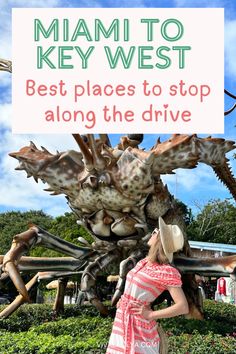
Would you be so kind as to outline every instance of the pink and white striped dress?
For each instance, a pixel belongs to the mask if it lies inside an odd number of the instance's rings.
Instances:
[[[147,257],[138,262],[134,268],[127,273],[126,282],[124,293],[119,301],[113,326],[107,349],[106,354],[155,354],[159,353],[159,336],[156,327],[156,320],[146,320],[143,316],[134,314],[130,308],[132,301],[136,301],[148,306],[151,303],[165,290],[170,286],[180,287],[182,285],[181,276],[177,269],[176,269],[170,265],[149,264]]]

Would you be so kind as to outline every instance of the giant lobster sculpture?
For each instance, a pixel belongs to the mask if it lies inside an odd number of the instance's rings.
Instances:
[[[71,150],[54,154],[43,148],[39,149],[32,143],[9,155],[20,161],[16,170],[25,170],[28,177],[33,177],[37,182],[39,178],[50,187],[45,189],[54,195],[61,194],[65,195],[71,208],[78,218],[78,223],[84,226],[94,238],[94,243],[90,245],[80,238],[81,246],[74,245],[51,234],[34,224],[28,230],[14,237],[12,246],[5,256],[0,256],[0,264],[3,278],[9,275],[20,293],[16,300],[0,313],[1,317],[8,317],[21,303],[30,301],[28,292],[38,279],[54,277],[62,278],[55,306],[58,310],[63,304],[63,292],[67,282],[62,280],[82,271],[81,289],[102,314],[106,314],[107,310],[96,294],[96,277],[100,271],[105,271],[110,264],[119,264],[119,280],[112,301],[112,305],[116,304],[124,288],[126,273],[148,252],[147,241],[150,236],[150,231],[156,226],[158,217],[162,216],[166,223],[178,224],[184,232],[184,222],[176,202],[161,181],[161,175],[171,173],[178,168],[195,168],[199,162],[210,165],[235,198],[236,196],[236,184],[226,160],[225,154],[235,148],[234,142],[216,138],[199,138],[195,135],[175,135],[170,139],[162,143],[158,140],[148,152],[139,147],[143,139],[142,135],[132,134],[121,138],[120,142],[116,147],[112,147],[108,135],[102,134],[97,139],[91,134],[84,136],[75,133],[74,137],[79,147],[79,151]],[[191,317],[202,318],[201,301],[193,273],[228,273],[235,274],[236,266],[236,255],[214,259],[201,259],[191,258],[191,251],[186,237],[183,252],[175,257],[174,264],[182,271],[183,287],[189,303]],[[29,248],[41,245],[61,252],[70,257],[52,258],[36,258],[23,256]],[[21,277],[21,271],[41,271],[26,286]],[[4,62],[0,68],[11,71]]]

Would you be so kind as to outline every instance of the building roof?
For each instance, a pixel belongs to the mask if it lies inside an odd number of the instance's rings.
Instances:
[[[217,243],[213,243],[198,241],[189,241],[189,244],[192,249],[208,250],[213,251],[219,251],[223,252],[236,254],[236,245],[227,244]]]

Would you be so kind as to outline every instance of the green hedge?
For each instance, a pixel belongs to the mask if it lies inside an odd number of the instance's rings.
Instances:
[[[225,336],[229,335],[233,335],[233,333],[236,333],[236,307],[229,304],[221,303],[217,303],[211,300],[204,300],[204,315],[205,319],[201,321],[197,320],[188,320],[183,317],[171,318],[159,320],[166,331],[173,335],[179,335],[183,333],[192,334],[195,330],[200,334],[205,334],[211,332]]]
[[[69,335],[62,335],[55,337],[49,333],[48,334],[44,333],[38,334],[31,331],[26,334],[24,333],[0,333],[1,337],[0,352],[2,354],[11,354],[15,353],[28,354],[74,354],[91,353],[104,354],[107,346],[107,339],[98,338],[97,333],[78,339]],[[214,354],[235,354],[235,339],[228,337],[224,337],[210,333],[206,335],[201,335],[196,333],[195,335],[183,334],[184,335],[170,337],[169,342],[169,354],[185,354],[189,353],[198,354],[203,354],[207,353]]]
[[[217,321],[225,321],[229,323],[231,323],[235,325],[236,321],[236,306],[235,306],[228,304],[223,303],[215,302],[211,300],[205,300],[204,303],[204,311],[205,317],[208,321],[213,319]]]
[[[202,335],[196,332],[195,331],[192,335],[188,334],[184,334],[177,336],[173,336],[169,338],[169,354],[209,354],[236,354],[236,340],[231,337],[225,337],[210,332],[206,335]]]
[[[75,316],[85,317],[88,316],[92,317],[99,316],[99,314],[96,308],[92,306],[84,307],[84,306],[79,308],[75,306],[71,305],[66,305],[64,314],[56,318],[52,310],[52,305],[46,304],[28,304],[22,306],[14,313],[7,319],[0,319],[0,328],[5,329],[11,332],[20,332],[29,330],[33,326],[37,326],[43,323],[57,320],[61,318],[67,318]],[[4,307],[5,306],[0,306],[0,312]]]
[[[46,333],[38,334],[30,331],[26,333],[10,333],[10,332],[3,334],[0,332],[1,337],[0,352],[2,354],[11,354],[15,353],[28,354],[58,354],[60,353],[65,354],[92,353],[104,353],[107,343],[107,339],[102,340],[102,339],[97,338],[97,335],[91,334],[85,338],[77,339],[69,335],[62,335],[55,337],[49,333],[47,335]]]
[[[7,320],[0,319],[0,354],[10,354],[14,353],[29,354],[79,354],[77,353],[101,354],[105,353],[113,322],[113,317],[102,318],[94,307],[90,306],[77,308],[72,305],[67,305],[63,316],[55,318],[50,305],[24,305],[14,314]],[[236,354],[235,324],[236,318],[235,314],[236,308],[231,305],[215,303],[209,300],[205,302],[205,311],[206,319],[202,321],[192,320],[186,320],[181,317],[160,320],[169,337],[170,354],[203,354],[207,353],[214,354]]]
[[[72,317],[72,318],[57,320],[59,321],[45,323],[30,329],[31,332],[40,334],[43,333],[49,333],[55,336],[66,335],[70,335],[71,337],[84,338],[84,336],[89,336],[93,333],[96,332],[96,337],[100,333],[103,337],[109,335],[111,327],[112,320],[109,318],[92,317],[88,317],[84,318],[78,318]],[[100,325],[102,321],[102,326]]]

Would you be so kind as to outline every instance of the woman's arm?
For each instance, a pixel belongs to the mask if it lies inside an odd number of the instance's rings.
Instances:
[[[168,287],[168,289],[174,301],[174,305],[164,309],[153,311],[151,310],[146,306],[141,305],[137,303],[133,303],[132,306],[132,313],[141,315],[146,319],[150,320],[154,320],[164,318],[174,317],[179,315],[186,314],[189,312],[188,304],[184,293],[181,287]]]

